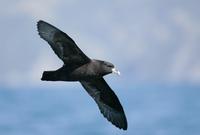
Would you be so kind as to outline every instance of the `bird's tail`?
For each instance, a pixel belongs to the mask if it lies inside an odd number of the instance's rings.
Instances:
[[[41,80],[46,81],[59,81],[59,80],[58,76],[57,71],[44,71],[42,76]]]

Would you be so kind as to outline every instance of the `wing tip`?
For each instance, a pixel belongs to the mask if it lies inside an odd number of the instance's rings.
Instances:
[[[128,129],[128,125],[127,120],[125,120],[124,125],[125,126],[121,127],[123,130],[127,130]]]
[[[37,23],[37,30],[40,37],[49,42],[50,41],[52,41],[55,33],[57,30],[55,27],[48,23],[42,20],[39,20]]]
[[[128,126],[125,114],[123,113],[124,114],[120,114],[122,115],[120,120],[116,121],[107,120],[109,121],[118,128],[120,129],[127,130]]]
[[[116,120],[108,119],[105,115],[104,117],[115,126],[120,129],[127,130],[128,126],[126,118],[124,114],[121,114],[122,116],[120,120]]]
[[[122,116],[122,120],[121,118],[122,122],[121,124],[120,122],[120,127],[117,127],[124,130],[127,130],[128,126],[127,120],[125,115],[123,111],[123,114],[121,114]]]
[[[59,33],[61,34],[72,43],[75,44],[76,44],[74,40],[65,33],[60,30],[54,26],[42,20],[39,20],[37,23],[37,29],[38,33],[40,36],[42,38],[48,41],[53,40],[54,36],[55,33]]]
[[[46,22],[42,21],[44,20],[39,20],[37,23],[37,29],[38,33],[42,39],[42,26],[44,26]]]
[[[106,119],[110,122],[115,126],[120,129],[126,130],[128,129],[128,125],[127,120],[125,114],[123,110],[121,111],[116,111],[116,110],[110,114],[110,113],[107,109],[107,111],[101,107],[104,107],[100,105],[99,104],[99,109],[100,111]]]
[[[46,22],[42,20],[39,20],[37,23],[37,29],[39,33],[40,31],[38,30],[40,30],[42,25],[46,24]]]
[[[37,23],[37,27],[40,27],[42,25],[50,25],[50,24],[42,20],[39,20]]]

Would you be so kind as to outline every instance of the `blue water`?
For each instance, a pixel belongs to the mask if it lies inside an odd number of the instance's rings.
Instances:
[[[124,90],[120,89],[116,92],[120,99],[124,107],[129,124],[128,131],[119,130],[106,121],[100,113],[95,103],[80,86],[73,89],[60,88],[54,89],[49,89],[45,88],[41,89],[35,88],[11,89],[5,88],[1,88],[0,93],[0,135],[83,135],[81,134],[90,135],[102,135],[106,134],[125,135],[200,135],[200,91],[199,87],[189,86],[149,86],[148,88],[144,86],[137,86]]]

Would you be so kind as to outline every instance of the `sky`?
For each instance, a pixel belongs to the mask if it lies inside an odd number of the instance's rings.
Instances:
[[[82,2],[77,0],[70,1],[54,0],[47,1],[31,0],[19,0],[17,1],[3,1],[1,5],[1,36],[2,40],[1,47],[1,55],[0,59],[2,63],[0,84],[5,86],[12,87],[27,85],[28,86],[34,86],[40,84],[40,76],[43,70],[54,69],[59,67],[63,64],[54,54],[45,42],[41,40],[37,34],[36,27],[37,20],[44,20],[56,26],[61,29],[72,37],[83,51],[91,58],[95,58],[110,61],[120,69],[125,81],[133,81],[139,83],[163,83],[172,84],[170,83],[180,84],[185,83],[194,85],[198,85],[200,81],[200,64],[198,52],[200,48],[199,43],[200,30],[199,25],[200,19],[198,16],[198,1],[159,1],[155,0],[151,1],[131,1],[127,0],[123,1],[86,1]]]
[[[131,122],[135,120],[141,120],[133,116],[134,111],[139,113],[145,110],[136,110],[137,108],[131,109],[131,104],[128,99],[134,102],[138,101],[131,98],[130,92],[137,93],[141,96],[139,101],[145,104],[144,108],[149,105],[145,102],[140,101],[146,99],[145,93],[151,94],[150,90],[157,96],[156,100],[148,99],[154,103],[160,100],[159,95],[163,98],[165,94],[173,96],[172,102],[168,98],[165,103],[172,106],[170,113],[172,113],[174,108],[178,107],[182,108],[177,113],[187,108],[186,106],[180,105],[179,101],[195,103],[199,101],[195,95],[200,87],[200,44],[200,27],[199,6],[200,2],[197,0],[150,0],[112,0],[108,1],[104,0],[100,1],[84,0],[86,1],[76,0],[17,0],[13,1],[1,0],[0,9],[0,27],[1,31],[0,58],[1,65],[0,70],[0,90],[33,90],[38,89],[42,90],[55,89],[82,89],[78,83],[64,83],[60,82],[56,83],[43,82],[40,80],[43,70],[55,70],[62,66],[62,63],[53,52],[47,43],[38,36],[36,25],[37,21],[42,20],[46,21],[66,32],[89,57],[108,61],[113,63],[121,72],[121,76],[111,75],[106,76],[105,78],[125,104]],[[154,114],[151,118],[159,119],[163,115],[169,113],[160,112],[158,117]],[[118,132],[108,128],[104,133]],[[193,107],[194,113],[199,104],[198,104]],[[156,134],[165,134],[165,132],[160,131]],[[197,120],[192,125],[200,124]],[[180,116],[188,116],[190,112],[182,115]],[[153,131],[147,125],[149,131]],[[142,127],[136,129],[139,132]],[[165,93],[168,89],[169,93]],[[85,95],[85,99],[89,98]],[[137,99],[137,95],[133,96]],[[100,124],[104,124],[103,120]]]

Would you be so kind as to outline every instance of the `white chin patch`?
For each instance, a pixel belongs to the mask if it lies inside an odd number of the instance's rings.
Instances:
[[[113,73],[120,75],[119,69],[118,71],[115,67],[114,69],[113,67],[112,72]]]

